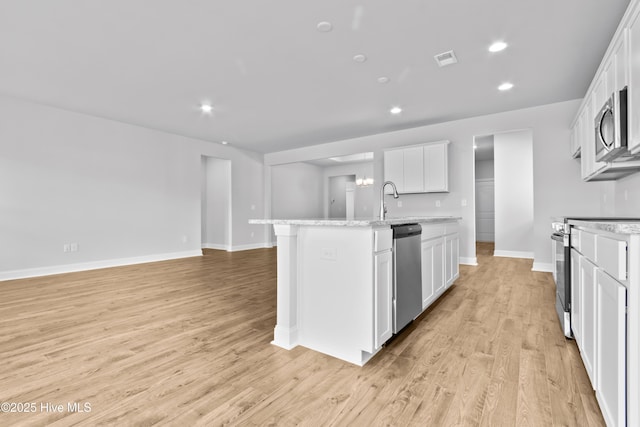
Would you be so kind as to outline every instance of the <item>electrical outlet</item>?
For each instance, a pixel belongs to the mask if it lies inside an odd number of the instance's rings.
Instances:
[[[77,252],[79,250],[79,246],[78,243],[70,243],[70,251],[73,252]]]
[[[624,200],[627,201],[628,201],[628,191],[626,188],[624,191]]]
[[[188,241],[188,237],[186,235],[182,235],[182,239],[181,237],[182,243],[187,243]]]
[[[322,248],[321,253],[321,259],[326,260],[332,261],[336,261],[337,257],[337,249],[335,248]]]
[[[255,211],[255,207],[256,208],[254,204],[252,204],[251,207],[252,212],[254,209]]]
[[[253,239],[254,235],[254,232],[251,232],[251,236]]]
[[[63,252],[68,253],[66,252],[71,252],[71,245],[67,243],[66,242],[63,246]]]
[[[435,205],[435,206],[439,208],[440,206],[441,208],[441,202],[440,200],[436,200]]]
[[[467,206],[467,201],[466,199],[462,199],[461,202],[461,206]]]
[[[401,207],[400,208],[403,206],[403,202],[399,200],[397,202],[397,207]]]

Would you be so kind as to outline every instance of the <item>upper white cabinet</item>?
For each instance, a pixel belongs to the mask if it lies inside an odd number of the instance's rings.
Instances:
[[[594,181],[615,180],[633,173],[640,171],[640,158],[630,160],[606,162],[597,162],[595,152],[596,135],[595,130],[595,119],[609,97],[615,92],[627,87],[628,97],[627,107],[628,113],[628,121],[627,125],[629,150],[635,154],[640,154],[640,24],[638,20],[640,9],[639,0],[632,0],[627,11],[622,19],[579,110],[571,130],[570,151],[573,157],[580,157],[582,177],[586,181]]]
[[[448,141],[442,141],[428,144],[404,147],[389,150],[384,152],[384,181],[392,181],[396,186],[399,193],[448,192]],[[386,187],[387,195],[391,192],[392,188]]]
[[[628,148],[633,153],[640,153],[640,8],[637,8],[631,17],[628,28],[628,42],[629,46],[628,53],[628,78],[629,82],[628,89]]]

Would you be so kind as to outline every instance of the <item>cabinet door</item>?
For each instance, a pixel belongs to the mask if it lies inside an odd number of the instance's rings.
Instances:
[[[424,145],[424,190],[427,192],[444,192],[448,191],[448,143]]]
[[[450,287],[453,282],[459,277],[459,236],[457,233],[445,237],[445,265],[446,287]]]
[[[424,167],[423,146],[411,147],[403,150],[404,168],[404,183],[402,192],[407,193],[419,193],[424,192]]]
[[[596,363],[597,385],[596,394],[602,413],[607,425],[616,426],[626,426],[625,414],[626,410],[625,394],[626,374],[626,288],[601,270],[596,271],[597,307],[596,317],[597,321],[597,352]]]
[[[443,291],[445,286],[444,275],[444,239],[439,238],[428,240],[422,242],[422,310],[426,309],[436,298],[437,294]]]
[[[620,37],[613,48],[614,51],[613,56],[614,68],[613,70],[614,78],[608,81],[613,81],[613,85],[608,88],[610,88],[610,92],[622,90],[625,86],[628,86],[628,32],[625,28],[622,32]]]
[[[404,155],[403,150],[399,149],[400,150],[392,150],[384,152],[384,181],[391,181],[395,184],[398,191],[403,193],[404,189]],[[385,190],[385,194],[392,194],[393,191],[390,185]]]
[[[570,153],[573,158],[577,157],[579,153],[579,149],[580,147],[579,143],[580,141],[580,137],[579,132],[581,123],[580,123],[579,119],[571,130],[570,139]]]
[[[582,339],[582,346],[579,347],[584,364],[594,390],[597,388],[596,365],[596,346],[597,342],[596,331],[596,293],[595,276],[596,266],[585,257],[583,255],[580,259],[580,282],[582,286]]]
[[[629,46],[628,51],[629,56],[628,61],[629,66],[628,71],[628,148],[632,153],[636,153],[640,152],[640,7],[633,18],[631,18],[628,33],[628,42]]]
[[[375,261],[375,294],[374,335],[374,347],[377,349],[389,339],[392,335],[392,293],[393,275],[392,250],[376,253],[374,257]]]
[[[595,119],[606,99],[604,96],[604,85],[602,76],[599,80],[593,95],[585,105],[585,109],[584,138],[581,145],[581,156],[582,176],[583,180],[587,180],[592,177],[598,172],[607,166],[607,162],[596,162],[595,145]],[[602,98],[602,102],[598,101]]]
[[[582,288],[580,280],[580,259],[581,255],[575,249],[571,249],[571,298],[571,328],[578,347],[582,348],[583,344],[582,339]]]

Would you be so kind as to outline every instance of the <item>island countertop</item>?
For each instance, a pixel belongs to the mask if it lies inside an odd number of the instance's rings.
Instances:
[[[295,225],[314,226],[327,226],[334,227],[338,226],[351,227],[364,227],[377,226],[422,223],[444,223],[457,221],[462,219],[461,217],[447,216],[411,216],[407,217],[390,217],[383,220],[376,218],[333,219],[253,219],[249,220],[249,224]]]

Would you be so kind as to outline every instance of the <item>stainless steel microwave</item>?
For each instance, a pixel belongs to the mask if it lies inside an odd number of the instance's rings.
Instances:
[[[596,116],[595,121],[595,145],[596,161],[603,161],[612,162],[616,159],[623,160],[622,157],[628,156],[627,145],[627,86],[619,91],[615,91],[607,100]]]

